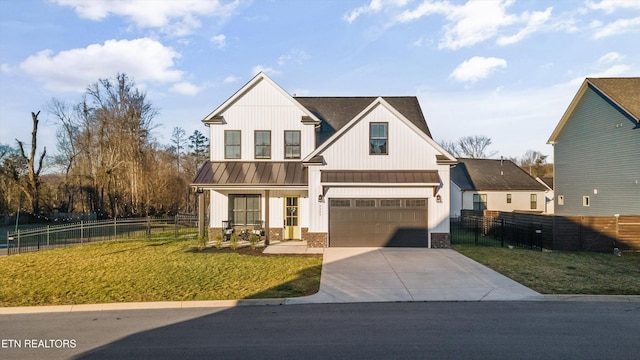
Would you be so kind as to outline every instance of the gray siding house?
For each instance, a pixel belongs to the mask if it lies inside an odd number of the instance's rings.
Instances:
[[[603,216],[640,214],[640,78],[586,78],[548,141],[554,147],[555,213],[561,215]]]

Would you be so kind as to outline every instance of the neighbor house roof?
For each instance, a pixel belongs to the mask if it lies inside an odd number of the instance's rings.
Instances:
[[[497,191],[504,191],[529,190],[542,191],[547,190],[545,186],[536,180],[510,160],[478,159],[468,159],[460,158],[457,165],[451,169],[451,180],[462,190]]]
[[[370,104],[378,98],[376,97],[293,97],[297,101],[319,118],[325,121],[332,129],[328,129],[330,133],[336,132],[350,121]],[[404,96],[400,97],[388,96],[382,96],[383,99],[404,116],[420,130],[430,137],[431,135],[418,101],[415,96]]]
[[[555,143],[560,133],[587,89],[591,89],[604,98],[615,107],[625,114],[630,120],[636,124],[635,129],[640,128],[640,77],[632,77],[628,78],[586,78],[556,127],[547,143]]]
[[[200,169],[192,185],[211,186],[221,185],[228,186],[243,186],[260,185],[283,186],[306,186],[308,182],[308,169],[302,166],[302,162],[217,162],[207,161]]]

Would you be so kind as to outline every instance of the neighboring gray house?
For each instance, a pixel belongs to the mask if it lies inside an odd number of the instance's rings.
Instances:
[[[548,143],[554,145],[555,214],[562,215],[609,216],[617,214],[624,215],[640,215],[640,78],[587,78],[583,83],[549,139]]]
[[[469,210],[490,210],[510,212],[515,211],[541,213],[545,213],[545,194],[547,187],[539,182],[510,160],[477,159],[458,158],[458,163],[451,170],[451,216],[459,216],[462,209]]]

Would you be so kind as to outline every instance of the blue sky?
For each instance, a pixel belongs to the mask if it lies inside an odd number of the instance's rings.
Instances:
[[[15,145],[15,138],[29,142],[32,111],[42,110],[39,143],[55,154],[55,118],[45,110],[52,98],[77,103],[87,86],[102,78],[114,77],[119,71],[130,76],[159,111],[155,133],[160,143],[169,144],[172,129],[178,125],[190,134],[196,129],[207,133],[200,120],[259,72],[263,71],[288,92],[302,96],[356,96],[401,95],[417,96],[434,138],[438,141],[473,135],[487,135],[494,141],[489,150],[506,157],[521,157],[529,148],[552,156],[552,147],[545,143],[585,77],[640,76],[640,0],[513,0],[447,1],[425,0],[253,0],[167,1],[155,0],[0,0],[0,144]]]

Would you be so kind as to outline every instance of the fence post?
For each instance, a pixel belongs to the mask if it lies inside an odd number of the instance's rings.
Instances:
[[[151,240],[151,231],[150,220],[150,216],[147,216],[147,240]]]
[[[477,218],[474,218],[475,221],[474,232],[475,245],[477,246],[479,242],[479,237],[478,239],[479,231],[479,221],[483,220],[481,219]]]
[[[504,247],[505,229],[505,220],[503,217],[501,220],[500,218],[501,226],[501,247]]]
[[[84,223],[81,219],[80,223],[81,235],[81,245],[83,244],[84,236]]]
[[[175,237],[177,240],[178,236],[178,215],[176,214],[174,218],[175,230]]]
[[[21,242],[20,235],[20,231],[18,228],[17,233],[17,246],[18,250],[17,253],[20,254]]]
[[[117,221],[115,216],[114,218],[114,240],[118,239],[117,238]]]
[[[51,246],[50,245],[50,225],[47,225],[47,247]]]
[[[7,256],[11,255],[10,254],[10,249],[9,245],[10,237],[9,235],[10,231],[7,231]]]

